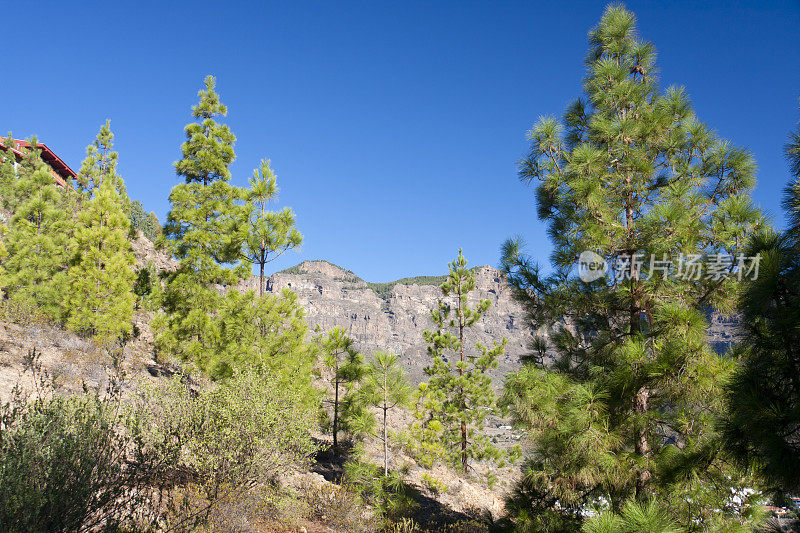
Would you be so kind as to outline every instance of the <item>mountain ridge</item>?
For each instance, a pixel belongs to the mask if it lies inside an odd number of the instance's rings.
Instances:
[[[415,276],[384,283],[369,283],[350,270],[326,260],[311,260],[272,274],[266,281],[266,291],[275,295],[288,288],[296,293],[312,331],[325,332],[337,326],[344,328],[353,339],[358,349],[365,352],[386,351],[397,353],[413,381],[419,382],[424,379],[423,368],[430,363],[422,332],[435,326],[429,316],[442,297],[439,287],[447,276]],[[468,354],[474,353],[476,341],[489,346],[506,338],[508,342],[505,353],[498,361],[498,368],[491,371],[494,383],[500,383],[503,377],[520,366],[520,358],[530,352],[529,345],[537,334],[547,336],[544,331],[534,332],[525,322],[525,310],[514,299],[502,272],[487,265],[471,268],[476,278],[476,290],[468,297],[471,305],[479,299],[489,299],[492,305],[485,315],[467,335],[465,345]],[[713,312],[709,317],[708,338],[717,353],[724,353],[727,348],[741,338],[737,317],[727,317]],[[245,282],[245,288],[258,288],[258,276]]]
[[[435,327],[430,318],[430,310],[435,308],[442,296],[439,286],[446,276],[423,276],[409,277],[385,283],[368,283],[349,270],[325,260],[306,261],[270,275],[265,284],[267,293],[277,294],[287,287],[296,293],[311,329],[325,332],[336,326],[344,328],[362,351],[369,353],[376,351],[389,351],[397,353],[413,381],[418,382],[424,377],[422,369],[430,363],[426,344],[422,336],[423,331]],[[476,290],[468,297],[471,305],[479,299],[489,299],[492,305],[481,321],[468,333],[466,347],[469,353],[475,350],[476,341],[488,345],[508,339],[506,352],[499,360],[497,369],[492,371],[493,377],[500,377],[519,367],[519,358],[528,351],[527,347],[534,335],[524,324],[524,310],[514,300],[501,272],[489,266],[473,267],[476,278]],[[246,288],[257,288],[258,277],[253,277],[246,282]]]

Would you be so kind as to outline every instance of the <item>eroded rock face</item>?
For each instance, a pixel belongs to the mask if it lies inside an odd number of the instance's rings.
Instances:
[[[295,292],[305,311],[310,328],[325,332],[337,326],[342,326],[355,341],[359,350],[367,354],[381,349],[399,354],[404,368],[416,383],[424,379],[423,370],[431,361],[422,332],[433,327],[429,312],[436,307],[442,295],[438,285],[396,284],[388,291],[378,293],[365,282],[352,273],[325,261],[306,261],[286,272],[273,273],[266,282],[266,292],[276,294],[287,288]],[[488,347],[506,337],[508,343],[505,353],[498,361],[498,368],[491,373],[496,385],[502,382],[502,377],[519,367],[520,356],[526,353],[535,333],[524,324],[524,310],[513,298],[501,272],[488,266],[476,268],[476,290],[470,295],[469,302],[472,306],[480,299],[488,299],[491,303],[490,309],[478,323],[468,331],[465,352],[466,356],[479,354],[474,343],[479,342]],[[711,314],[709,328],[709,340],[717,353],[722,353],[742,336],[737,327],[739,318]],[[244,285],[258,291],[258,277],[253,277]]]
[[[135,267],[137,270],[147,266],[151,261],[157,271],[171,271],[176,269],[178,265],[177,261],[170,257],[166,251],[157,249],[152,241],[145,237],[141,231],[137,230],[136,238],[131,241],[131,245],[136,259]]]
[[[423,330],[434,328],[429,312],[436,307],[442,295],[438,285],[411,285],[395,284],[383,299],[368,284],[351,273],[324,261],[303,262],[291,271],[298,273],[276,273],[267,280],[266,291],[279,294],[285,287],[295,292],[305,310],[310,327],[325,332],[337,326],[342,326],[365,354],[384,349],[399,354],[404,368],[416,382],[422,379],[422,369],[430,363],[423,337]],[[465,347],[466,355],[478,355],[475,343],[480,342],[488,347],[506,337],[508,344],[505,353],[498,361],[498,369],[492,373],[498,377],[518,367],[520,354],[525,353],[532,338],[531,331],[523,325],[524,310],[511,298],[511,292],[499,271],[486,265],[476,270],[476,290],[470,295],[469,302],[472,306],[480,299],[489,299],[492,307],[469,333]],[[253,277],[247,285],[257,291],[259,278]]]

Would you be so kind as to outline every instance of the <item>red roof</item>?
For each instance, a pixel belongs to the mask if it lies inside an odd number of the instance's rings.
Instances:
[[[63,183],[59,183],[63,186],[78,175],[72,169],[45,144],[37,142],[36,148],[40,150],[42,160],[49,165],[60,178]],[[0,149],[13,152],[17,159],[22,159],[23,155],[22,150],[31,148],[31,143],[23,140],[14,139],[14,146],[9,147],[4,144],[2,139],[0,139]]]

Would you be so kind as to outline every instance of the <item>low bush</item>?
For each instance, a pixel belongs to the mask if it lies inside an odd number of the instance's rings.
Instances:
[[[156,453],[143,444],[141,429],[135,415],[120,408],[118,381],[113,382],[105,393],[85,390],[84,394],[65,398],[57,396],[51,381],[38,362],[38,353],[34,350],[26,358],[25,369],[33,373],[36,386],[34,394],[26,394],[17,386],[10,401],[0,406],[0,531],[8,532],[112,531],[133,527],[149,529],[159,517],[162,491],[158,485],[175,457],[165,453]]]
[[[18,385],[10,401],[0,405],[0,532],[145,531],[160,528],[181,531],[202,527],[229,532],[246,528],[246,522],[268,519],[276,497],[274,479],[282,472],[304,466],[315,449],[309,434],[315,426],[316,412],[285,379],[280,381],[265,373],[244,372],[195,392],[178,376],[156,387],[144,388],[139,397],[122,402],[120,374],[115,372],[106,391],[85,390],[68,398],[58,395],[52,380],[38,363],[38,352],[32,351],[25,360],[25,370],[34,373],[35,392],[26,395]]]
[[[363,502],[372,507],[378,517],[385,525],[395,523],[405,517],[411,516],[418,505],[407,485],[397,473],[391,472],[385,476],[382,467],[359,459],[353,459],[344,464],[345,480],[360,496]]]
[[[168,441],[181,449],[176,468],[179,483],[191,488],[176,496],[173,505],[184,522],[180,526],[207,522],[219,505],[228,505],[241,497],[242,491],[261,485],[269,485],[283,472],[305,466],[315,450],[310,434],[316,425],[316,410],[306,402],[292,385],[268,373],[242,372],[198,391],[192,390],[178,375],[156,388],[145,388],[140,399],[142,405],[147,406],[149,431],[145,438],[152,447]]]
[[[425,488],[433,495],[438,495],[442,493],[446,493],[448,489],[447,485],[433,476],[427,473],[423,473],[422,478],[422,482]]]
[[[14,324],[27,325],[37,325],[46,324],[51,322],[50,318],[31,300],[21,299],[5,299],[0,304],[0,320]]]

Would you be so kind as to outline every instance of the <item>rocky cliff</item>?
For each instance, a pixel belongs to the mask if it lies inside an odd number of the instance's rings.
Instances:
[[[388,284],[367,283],[352,272],[325,261],[307,261],[284,271],[273,274],[266,282],[266,291],[279,294],[285,287],[295,292],[305,310],[310,327],[325,332],[336,326],[342,326],[356,342],[359,349],[368,354],[377,350],[386,350],[399,354],[403,365],[414,381],[420,381],[423,376],[423,369],[430,361],[422,335],[424,330],[434,328],[429,314],[442,296],[439,287],[444,277],[411,278]],[[475,342],[487,345],[507,339],[508,343],[504,356],[500,358],[492,377],[498,378],[519,367],[519,357],[525,353],[534,333],[523,324],[524,311],[511,297],[511,290],[505,283],[501,272],[489,266],[475,268],[476,290],[470,296],[470,305],[480,299],[489,299],[492,307],[468,335],[467,353],[476,353]],[[710,317],[709,340],[720,353],[739,338],[736,317],[727,318],[714,314]],[[247,285],[257,291],[259,278],[253,277]]]
[[[404,368],[417,381],[423,376],[422,370],[430,361],[422,335],[424,330],[434,328],[429,314],[441,297],[438,278],[425,278],[422,284],[402,280],[393,284],[369,284],[352,273],[325,261],[310,261],[271,276],[266,283],[267,292],[279,293],[286,287],[295,292],[305,310],[310,327],[326,331],[336,326],[342,326],[355,341],[359,349],[367,353],[377,350],[388,350],[400,355]],[[490,346],[506,337],[508,344],[504,356],[500,358],[495,375],[502,375],[519,366],[519,356],[524,353],[532,337],[531,331],[522,324],[523,310],[511,297],[510,289],[505,285],[500,271],[488,266],[475,268],[477,290],[470,295],[469,303],[473,305],[479,299],[489,299],[492,307],[468,336],[467,353],[476,353],[475,342]],[[257,290],[258,278],[251,278],[250,286]]]

